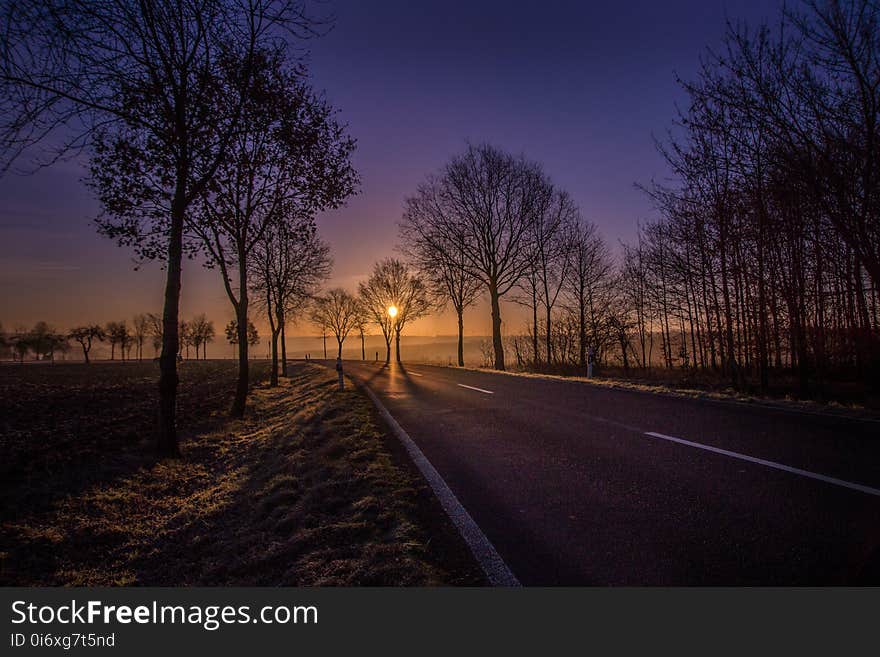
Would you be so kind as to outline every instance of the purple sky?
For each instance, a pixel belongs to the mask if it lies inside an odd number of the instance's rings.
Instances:
[[[596,222],[610,244],[633,238],[638,220],[651,216],[650,202],[633,185],[666,175],[664,165],[654,149],[652,135],[664,135],[682,98],[673,75],[692,76],[704,47],[719,44],[726,18],[754,23],[775,16],[777,3],[757,0],[695,0],[605,3],[547,1],[540,3],[328,0],[338,20],[331,34],[310,44],[310,66],[316,87],[325,91],[360,144],[354,161],[362,176],[362,191],[346,207],[320,217],[320,230],[332,246],[335,262],[333,283],[353,288],[377,259],[393,252],[402,201],[426,174],[439,168],[468,141],[486,141],[541,162],[554,181],[571,191],[584,216]],[[90,222],[98,209],[81,182],[82,170],[70,161],[28,177],[9,175],[0,182],[0,321],[7,330],[44,319],[63,328],[85,321],[103,322],[161,308],[162,273],[155,264],[133,272],[131,254],[96,234]],[[184,268],[183,316],[204,312],[221,324],[233,316],[216,271],[206,271],[191,261]],[[421,321],[414,333],[453,333],[453,317],[441,316]],[[487,334],[490,324],[484,308],[475,308],[465,320],[468,334]]]

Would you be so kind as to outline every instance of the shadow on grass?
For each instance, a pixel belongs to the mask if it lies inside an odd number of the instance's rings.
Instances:
[[[13,583],[93,585],[418,585],[444,583],[479,583],[481,578],[467,555],[458,555],[451,575],[440,562],[431,535],[418,520],[423,502],[417,480],[405,469],[394,464],[369,402],[353,389],[338,391],[334,374],[315,365],[292,366],[291,379],[275,389],[256,389],[246,420],[225,422],[191,438],[182,460],[153,463],[78,496],[59,502],[41,524],[14,527],[18,541],[10,563]]]

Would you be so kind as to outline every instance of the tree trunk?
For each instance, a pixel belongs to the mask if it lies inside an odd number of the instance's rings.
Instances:
[[[385,338],[386,344],[386,356],[385,363],[386,365],[390,364],[391,356],[391,341],[392,339],[390,334]]]
[[[89,364],[90,363],[89,356],[89,352],[83,345],[83,351],[85,364]]]
[[[278,345],[280,330],[273,327],[271,331],[272,335],[271,354],[271,366],[270,387],[274,387],[278,385],[279,379],[279,352]]]
[[[178,384],[177,367],[177,356],[179,349],[179,305],[181,285],[183,229],[185,208],[185,175],[179,171],[171,213],[171,223],[169,237],[166,282],[164,298],[162,349],[160,358],[159,399],[159,423],[157,439],[157,450],[160,456],[173,457],[180,455],[176,430],[176,396]]]
[[[537,308],[536,285],[535,281],[531,280],[532,294],[532,324],[533,362],[533,366],[538,367],[540,360],[538,341],[538,317]]]
[[[458,310],[457,314],[458,316],[458,349],[457,353],[458,357],[458,363],[459,367],[464,367],[463,348],[463,308]]]
[[[551,313],[551,308],[549,304],[545,305],[546,313],[546,363],[548,367],[553,363],[552,340]]]
[[[401,362],[400,349],[400,331],[395,331],[395,352],[396,360],[399,364]]]
[[[501,332],[501,322],[499,296],[496,286],[490,286],[489,290],[490,294],[492,319],[493,339],[494,361],[494,368],[498,370],[504,370],[504,353]]]
[[[586,336],[586,318],[584,292],[583,287],[581,287],[579,295],[578,305],[579,309],[578,325],[579,337],[579,365],[586,373],[587,363]],[[643,354],[643,362],[644,360],[644,353]],[[643,351],[644,352],[644,344]]]
[[[326,360],[327,358],[327,350],[326,335],[326,331],[322,332],[323,348],[324,359]]]
[[[248,304],[247,281],[247,268],[246,255],[241,248],[238,255],[239,285],[239,301],[236,308],[238,335],[238,350],[239,362],[237,386],[234,400],[230,413],[232,417],[240,418],[244,416],[249,380],[248,343]]]
[[[365,338],[363,330],[360,330],[360,336],[362,348],[362,361],[366,361],[365,352]]]
[[[271,300],[267,294],[267,316],[270,324],[271,340],[271,364],[270,387],[276,387],[278,384],[278,339],[280,331],[280,327],[276,323],[273,318],[273,311],[271,307]]]
[[[342,353],[343,341],[337,338],[338,346],[338,353],[337,355],[338,359],[342,359]]]
[[[281,373],[283,377],[287,377],[288,375],[286,351],[286,319],[283,308],[278,312],[278,322],[280,326],[281,336]]]

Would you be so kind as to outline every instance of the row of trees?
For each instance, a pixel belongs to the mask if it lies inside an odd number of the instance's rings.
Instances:
[[[375,264],[368,278],[359,284],[357,295],[342,288],[334,288],[315,298],[311,304],[309,316],[312,323],[319,327],[325,340],[325,356],[327,332],[337,339],[337,354],[341,359],[344,341],[352,332],[358,332],[361,343],[361,357],[365,360],[365,335],[373,328],[377,328],[384,338],[386,349],[385,363],[390,363],[393,343],[396,361],[400,361],[400,340],[404,329],[417,319],[423,317],[435,307],[435,299],[421,277],[409,269],[405,263],[396,258],[387,258]]]
[[[0,354],[4,357],[11,357],[22,362],[31,353],[36,360],[54,360],[56,353],[66,353],[71,348],[65,334],[60,333],[44,321],[39,321],[30,330],[20,329],[10,333],[6,333],[0,324]]]
[[[637,293],[633,321],[640,333],[659,332],[663,363],[719,370],[738,388],[755,379],[765,389],[774,371],[795,371],[803,394],[834,375],[864,380],[880,366],[880,100],[880,6],[869,0],[806,2],[799,11],[786,10],[776,25],[752,29],[730,26],[722,53],[708,55],[696,80],[682,83],[691,101],[678,121],[678,129],[661,148],[676,175],[675,185],[655,185],[649,190],[663,216],[642,228],[638,244],[626,250],[626,270]]]
[[[459,319],[459,361],[462,365],[463,312],[482,292],[490,300],[493,328],[491,364],[503,370],[506,348],[513,351],[519,366],[585,365],[592,349],[597,361],[647,368],[657,365],[717,371],[739,389],[753,382],[766,389],[773,373],[796,372],[803,392],[834,375],[867,379],[880,362],[880,8],[869,0],[805,2],[801,11],[786,11],[776,26],[754,30],[730,26],[724,51],[708,54],[695,82],[681,82],[691,100],[666,143],[659,145],[676,177],[672,184],[654,184],[645,190],[655,201],[661,218],[641,226],[635,244],[623,245],[615,258],[592,224],[582,219],[568,194],[554,186],[537,164],[486,145],[472,146],[423,183],[407,202],[400,231],[404,249],[437,300],[452,305]],[[506,297],[530,308],[530,325],[502,339],[500,300]]]
[[[277,252],[291,250],[294,239],[319,211],[338,206],[356,188],[357,176],[348,161],[355,144],[336,120],[334,111],[307,83],[298,42],[323,33],[329,25],[299,0],[206,0],[202,2],[133,4],[120,0],[23,0],[2,5],[0,24],[4,57],[0,61],[0,143],[5,171],[20,155],[43,143],[61,147],[48,154],[48,162],[85,148],[91,161],[89,182],[104,210],[97,221],[99,232],[134,250],[140,258],[163,261],[166,274],[160,363],[158,451],[164,455],[178,455],[176,425],[177,359],[181,343],[179,308],[183,256],[200,254],[219,271],[236,315],[239,352],[239,376],[232,414],[243,415],[248,383],[248,337],[251,274],[258,248],[270,232],[280,237],[265,248]]]
[[[554,184],[537,163],[504,152],[490,145],[469,145],[465,153],[452,159],[441,172],[428,178],[406,202],[400,229],[403,249],[419,272],[437,306],[451,305],[458,317],[458,363],[463,366],[463,312],[484,293],[491,305],[493,366],[498,369],[505,369],[505,346],[502,334],[501,301],[505,297],[531,308],[531,363],[553,363],[565,357],[555,346],[554,325],[562,307],[574,313],[577,323],[576,351],[581,364],[586,365],[589,344],[595,344],[596,316],[603,301],[598,297],[611,267],[605,247],[594,226],[581,218],[577,207],[567,192]]]
[[[99,343],[108,343],[110,347],[110,360],[116,360],[117,348],[121,360],[143,360],[144,344],[151,340],[156,357],[162,344],[162,322],[159,314],[136,314],[130,326],[125,320],[108,322],[103,326],[96,324],[86,324],[74,327],[67,332],[60,332],[42,320],[29,330],[21,329],[6,335],[0,326],[0,348],[22,362],[31,353],[36,360],[53,360],[56,352],[66,353],[71,349],[70,341],[78,343],[85,363],[89,364],[92,348]],[[202,358],[206,358],[206,346],[215,339],[214,323],[201,314],[189,321],[180,323],[181,347],[181,357],[189,358],[189,348],[194,347],[196,359],[201,348]]]

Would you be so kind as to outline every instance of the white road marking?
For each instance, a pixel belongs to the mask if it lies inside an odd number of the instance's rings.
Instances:
[[[483,570],[492,586],[519,587],[520,583],[488,538],[460,502],[441,476],[420,449],[399,424],[369,387],[363,383],[362,388],[372,401],[387,424],[403,445],[412,460],[429,484],[440,502],[442,507],[458,530]]]
[[[405,375],[410,375],[420,377],[424,376],[423,374],[411,371],[407,371],[406,370]]]
[[[654,432],[646,432],[645,435],[724,455],[757,464],[806,477],[876,496],[880,496],[880,489],[875,488],[851,482],[771,461],[687,440]]]
[[[493,393],[495,392],[484,389],[459,383],[458,386],[461,387],[480,392],[486,394],[495,394]]]

